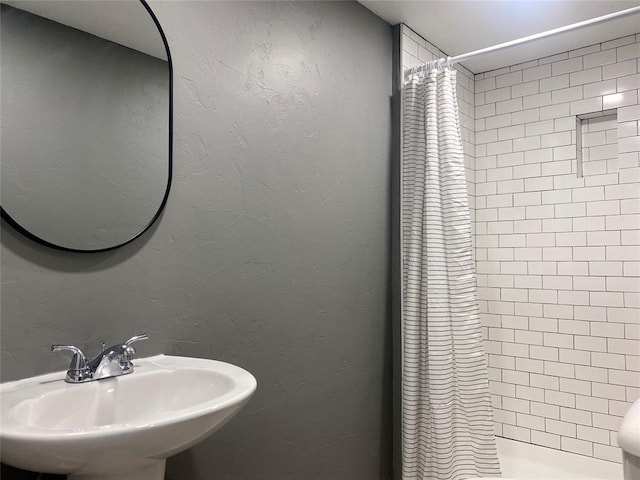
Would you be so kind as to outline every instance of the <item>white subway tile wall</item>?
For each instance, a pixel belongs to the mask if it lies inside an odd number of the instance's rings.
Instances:
[[[476,253],[480,304],[491,373],[497,435],[617,462],[622,458],[614,438],[623,416],[640,391],[640,109],[638,105],[640,34],[556,56],[476,75],[476,133]],[[581,151],[584,177],[578,178],[577,144]],[[575,117],[607,110],[606,116],[583,118],[578,125]]]
[[[476,75],[457,65],[461,126],[474,228],[479,295],[497,435],[616,462],[622,461],[615,434],[627,409],[640,395],[640,104],[640,34]],[[405,69],[447,55],[403,25],[402,63]],[[606,111],[610,116],[583,120],[581,132],[577,132],[576,116]],[[577,177],[577,146],[581,142],[585,177]]]

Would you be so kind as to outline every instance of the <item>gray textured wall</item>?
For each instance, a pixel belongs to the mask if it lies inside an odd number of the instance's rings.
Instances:
[[[125,248],[103,254],[69,254],[42,248],[2,225],[2,377],[3,381],[64,368],[68,359],[48,352],[51,342],[72,342],[97,352],[100,339],[114,340],[147,330],[153,339],[138,348],[141,355],[164,353],[214,358],[235,363],[251,371],[258,379],[258,392],[240,414],[212,438],[169,462],[167,477],[175,480],[286,479],[366,480],[390,478],[391,438],[390,326],[388,308],[390,110],[392,47],[390,27],[355,2],[150,2],[164,28],[172,50],[175,76],[174,183],[166,210],[152,230]]]

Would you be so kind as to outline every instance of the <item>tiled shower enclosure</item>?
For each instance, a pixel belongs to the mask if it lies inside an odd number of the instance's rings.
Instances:
[[[468,136],[476,149],[470,153],[468,176],[474,221],[480,307],[484,327],[496,432],[500,436],[617,462],[622,458],[615,437],[624,413],[640,393],[640,107],[638,103],[640,34],[476,75],[472,84],[474,129]],[[427,42],[405,27],[403,61],[406,67],[430,60]],[[466,101],[468,94],[464,88],[457,95]]]

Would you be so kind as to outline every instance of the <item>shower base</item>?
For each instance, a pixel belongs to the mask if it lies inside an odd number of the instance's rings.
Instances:
[[[589,457],[503,438],[496,438],[503,479],[524,480],[547,480],[551,479],[572,480],[619,480],[623,478],[622,464]]]

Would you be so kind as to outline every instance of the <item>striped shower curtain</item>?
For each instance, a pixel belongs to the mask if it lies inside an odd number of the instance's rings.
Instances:
[[[449,66],[435,63],[422,71],[406,75],[403,96],[402,229],[403,294],[402,323],[402,480],[454,480],[500,475],[495,442],[486,362],[478,310],[475,268],[472,253],[471,227],[456,95],[456,71]]]

